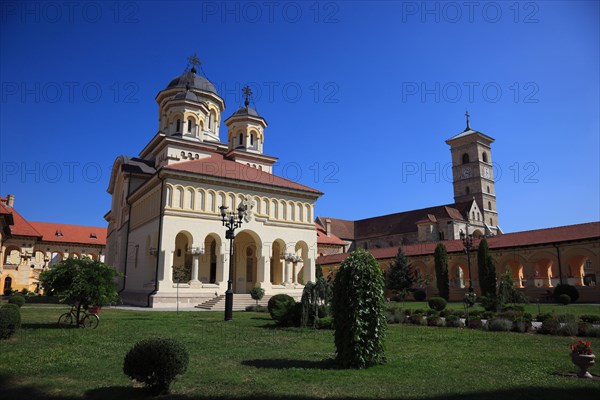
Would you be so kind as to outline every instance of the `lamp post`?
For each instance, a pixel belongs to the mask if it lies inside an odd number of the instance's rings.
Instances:
[[[471,263],[470,256],[470,252],[473,247],[473,238],[472,234],[465,234],[461,228],[460,233],[460,239],[462,240],[465,254],[467,255],[468,263],[469,282],[469,286],[468,290],[471,294],[474,291],[472,286]]]
[[[228,211],[228,206],[222,205],[220,209],[223,226],[227,227],[226,234],[226,239],[230,239],[229,260],[229,270],[228,285],[225,297],[225,321],[232,321],[233,303],[233,270],[234,266],[233,259],[233,243],[235,236],[235,230],[241,226],[246,210],[246,208],[241,205],[237,208],[237,213],[234,211]]]

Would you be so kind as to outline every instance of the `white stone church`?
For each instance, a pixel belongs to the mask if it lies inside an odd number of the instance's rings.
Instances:
[[[222,224],[220,207],[224,205],[235,211],[242,204],[247,210],[240,228],[235,231],[233,286],[234,293],[247,293],[254,287],[262,287],[267,295],[282,293],[300,296],[304,283],[315,279],[315,260],[317,256],[317,238],[314,222],[314,205],[322,192],[272,174],[272,166],[277,158],[263,154],[267,121],[248,105],[251,93],[246,89],[246,103],[225,120],[227,142],[221,142],[219,128],[226,105],[213,85],[196,71],[196,62],[193,67],[171,81],[156,97],[159,109],[158,131],[136,157],[120,156],[114,161],[108,191],[112,196],[111,210],[104,216],[108,223],[106,263],[114,266],[125,275],[120,282],[120,294],[124,303],[157,308],[175,306],[176,301],[186,306],[194,306],[226,293],[229,272],[229,240],[225,239],[226,229]],[[191,266],[191,281],[177,285],[173,280],[173,266]]]

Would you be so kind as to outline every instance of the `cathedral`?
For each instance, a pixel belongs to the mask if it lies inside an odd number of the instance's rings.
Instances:
[[[104,216],[108,224],[106,262],[124,274],[118,287],[124,303],[158,308],[179,305],[195,306],[224,294],[228,286],[230,257],[233,253],[233,292],[246,295],[254,287],[263,288],[266,295],[285,293],[299,298],[304,283],[315,279],[315,262],[317,255],[317,237],[314,224],[314,205],[322,192],[272,174],[272,166],[277,158],[262,153],[266,137],[267,121],[250,106],[251,90],[244,88],[245,104],[224,120],[226,141],[221,141],[221,119],[225,112],[225,103],[211,82],[197,72],[199,62],[195,56],[190,58],[191,68],[172,80],[156,96],[159,114],[158,131],[136,156],[121,155],[114,161],[108,191],[112,196],[111,210]],[[232,252],[221,215],[239,209],[240,226],[235,233]],[[189,280],[182,284],[174,280],[174,271],[179,268],[190,269]]]

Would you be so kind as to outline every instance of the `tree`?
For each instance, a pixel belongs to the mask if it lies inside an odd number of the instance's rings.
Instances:
[[[491,296],[496,294],[496,271],[493,259],[489,252],[488,241],[485,238],[480,241],[477,256],[480,289],[483,296]]]
[[[44,271],[40,274],[39,280],[46,293],[55,293],[59,295],[61,302],[65,302],[76,308],[78,322],[81,309],[90,306],[102,306],[118,300],[116,278],[122,275],[113,268],[101,262],[88,259],[69,259],[60,262],[52,268]]]
[[[252,298],[256,301],[256,306],[258,306],[258,302],[263,298],[265,293],[264,289],[263,289],[259,287],[255,287],[250,290],[250,294]]]
[[[386,288],[395,292],[399,292],[405,295],[415,282],[415,275],[411,265],[408,262],[407,258],[403,252],[402,248],[400,247],[395,259],[391,264],[385,276],[386,280]]]
[[[440,296],[447,300],[449,299],[449,281],[447,261],[447,251],[445,246],[441,243],[439,243],[436,248],[434,253],[435,265],[436,278],[438,291]]]
[[[337,364],[343,368],[364,368],[377,364],[385,362],[384,348],[383,343],[386,327],[384,290],[385,284],[383,274],[378,263],[372,255],[365,250],[360,249],[351,253],[342,263],[336,275],[333,286],[332,310],[335,333],[336,359]]]

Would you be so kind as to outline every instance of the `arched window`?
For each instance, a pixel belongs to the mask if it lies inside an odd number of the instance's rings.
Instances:
[[[253,133],[251,133],[250,138],[250,145],[252,146],[254,141],[254,137]]]
[[[490,192],[490,188],[488,185],[487,188],[487,192],[488,194],[492,192]]]
[[[239,137],[239,145],[243,145],[243,134],[240,134]]]
[[[490,225],[493,225],[493,221],[491,217],[490,220]]]
[[[188,126],[187,130],[189,134],[190,133],[192,132],[192,121],[190,118],[188,121]]]
[[[491,202],[489,200],[488,202],[488,209],[491,210],[492,210]]]
[[[462,163],[464,164],[469,163],[469,156],[466,152],[464,155],[463,153],[462,159]]]
[[[482,154],[482,161],[487,163],[488,161],[487,153],[484,151]]]
[[[465,190],[465,192],[467,195],[470,194],[470,188],[467,186]]]
[[[181,120],[179,119],[177,119],[176,124],[176,132],[180,132],[181,126]]]

